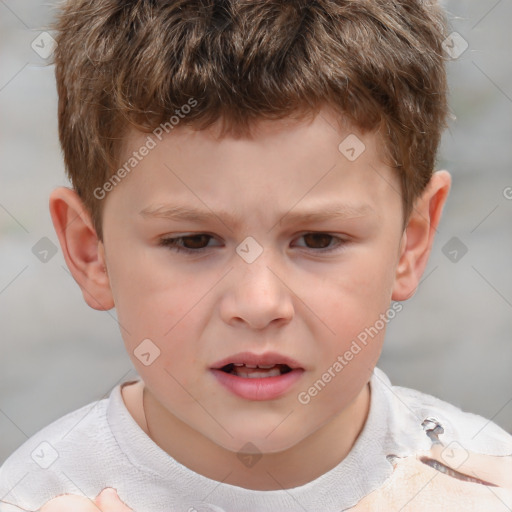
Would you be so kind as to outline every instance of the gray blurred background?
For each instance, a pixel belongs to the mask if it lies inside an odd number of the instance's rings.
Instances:
[[[440,155],[439,168],[446,168],[453,175],[453,185],[424,278],[417,292],[388,327],[387,340],[379,365],[395,384],[415,388],[451,402],[460,408],[486,416],[512,434],[512,30],[512,0],[445,1],[453,30],[463,38],[448,44],[462,50],[463,39],[470,47],[450,63],[451,108],[456,117],[445,134]],[[114,311],[102,313],[88,308],[77,285],[67,271],[60,249],[52,257],[51,248],[58,243],[47,208],[50,190],[66,182],[57,135],[57,100],[53,70],[43,55],[48,48],[40,33],[54,16],[51,4],[32,0],[0,0],[0,381],[0,463],[32,434],[62,415],[107,395],[115,384],[137,376],[123,346]]]

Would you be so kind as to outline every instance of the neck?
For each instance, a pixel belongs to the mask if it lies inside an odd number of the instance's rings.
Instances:
[[[241,464],[237,453],[227,450],[213,442],[172,415],[159,403],[145,385],[142,395],[143,420],[140,426],[157,445],[180,463],[197,473],[214,480],[253,490],[275,490],[291,488],[303,485],[317,478],[337,466],[349,453],[362,430],[368,416],[370,401],[370,386],[366,384],[354,401],[345,408],[342,412],[331,418],[315,432],[294,446],[282,452],[263,454],[255,466],[245,467]],[[203,454],[198,458],[197,453]]]

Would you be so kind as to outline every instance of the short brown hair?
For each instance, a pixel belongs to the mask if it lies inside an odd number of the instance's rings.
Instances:
[[[414,203],[429,181],[434,168],[437,149],[447,116],[447,84],[442,42],[446,34],[445,14],[434,0],[69,0],[63,4],[54,25],[57,44],[54,56],[59,103],[58,109],[59,133],[66,169],[72,184],[91,214],[98,236],[102,240],[101,203],[93,192],[115,173],[124,135],[130,127],[148,133],[167,120],[193,97],[198,105],[188,113],[184,122],[196,129],[203,129],[220,120],[223,133],[249,134],[252,121],[310,115],[326,104],[364,132],[380,130],[390,165],[397,168],[401,178],[404,226]]]

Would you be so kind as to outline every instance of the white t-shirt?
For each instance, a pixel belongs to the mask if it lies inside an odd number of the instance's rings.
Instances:
[[[11,455],[0,469],[0,512],[19,512],[18,508],[5,504],[10,503],[27,510],[36,510],[53,497],[65,493],[85,495],[93,500],[105,487],[114,487],[123,501],[136,512],[291,512],[304,511],[339,512],[355,505],[365,496],[382,485],[392,473],[393,467],[387,456],[407,457],[420,450],[429,450],[433,443],[421,423],[427,418],[436,419],[445,431],[438,438],[445,446],[455,440],[468,450],[489,455],[512,455],[512,436],[495,424],[480,416],[465,412],[450,404],[418,391],[392,385],[382,370],[375,368],[370,381],[371,399],[368,418],[350,453],[336,467],[307,484],[292,489],[261,491],[221,483],[198,474],[175,460],[155,444],[143,431],[128,412],[121,395],[121,384],[115,387],[108,398],[94,402],[62,417],[40,431],[28,440]]]

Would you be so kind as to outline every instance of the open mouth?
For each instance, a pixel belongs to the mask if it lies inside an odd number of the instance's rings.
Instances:
[[[256,401],[275,400],[289,392],[292,387],[297,385],[305,371],[298,362],[287,356],[273,352],[259,354],[248,352],[243,352],[229,356],[213,364],[211,369],[218,382],[230,392],[243,399]]]
[[[291,372],[292,370],[287,364],[263,365],[246,365],[242,363],[231,363],[220,368],[221,371],[233,375],[244,378],[261,378],[276,377]]]

